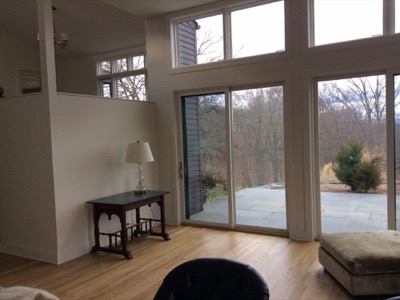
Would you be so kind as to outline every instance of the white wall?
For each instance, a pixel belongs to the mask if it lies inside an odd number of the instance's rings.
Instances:
[[[55,198],[59,263],[66,261],[86,253],[94,243],[92,213],[92,208],[86,201],[135,189],[137,176],[137,165],[124,163],[127,143],[139,141],[148,141],[156,162],[148,163],[143,165],[147,188],[158,189],[157,171],[158,149],[156,134],[156,108],[154,103],[104,99],[99,97],[59,94],[56,99],[51,99],[51,116]],[[105,217],[100,226],[107,226],[107,221]]]
[[[11,97],[18,95],[22,95],[19,78],[21,70],[27,71],[31,71],[40,73],[40,68],[39,47],[31,47],[9,31],[6,31],[4,27],[0,25],[0,39],[1,43],[0,52],[0,60],[1,64],[0,71],[0,84],[5,90],[4,96]]]
[[[176,188],[178,171],[178,147],[175,135],[176,122],[179,120],[174,111],[173,93],[174,89],[171,85],[171,79],[168,73],[170,63],[170,59],[168,55],[169,44],[166,44],[165,38],[169,35],[169,27],[162,17],[160,19],[146,21],[146,47],[148,70],[148,74],[149,98],[157,103],[158,115],[157,120],[159,145],[162,145],[162,151],[159,152],[159,175],[160,189],[171,191],[170,201],[166,201],[165,205],[166,211],[166,219],[168,224],[176,225],[180,224],[179,214],[180,208],[180,197]]]
[[[60,92],[77,94],[88,95],[97,95],[97,89],[96,70],[95,59],[89,57],[79,58],[56,62],[57,80],[57,91]]]
[[[0,251],[58,264],[89,252],[94,242],[92,208],[86,201],[134,189],[137,177],[137,165],[123,163],[127,144],[138,140],[149,142],[156,161],[145,165],[146,186],[151,189],[159,189],[157,170],[158,152],[156,133],[156,107],[154,103],[137,102],[78,95],[56,93],[56,74],[51,26],[51,1],[38,1],[39,29],[41,36],[41,67],[30,54],[36,54],[7,33],[0,32],[8,47],[1,47],[0,61],[4,67],[0,68],[0,78],[6,78],[4,86],[7,97],[0,99],[0,200]],[[63,90],[77,93],[96,94],[95,64],[97,56],[60,63],[57,74],[61,79],[59,84]],[[37,69],[42,68],[43,94],[9,98],[8,90],[17,86],[16,78],[8,78],[9,74],[14,77],[21,64],[28,68],[34,61]],[[101,218],[101,229],[113,229],[120,221],[114,216],[110,223],[105,216]],[[143,215],[149,217],[151,213],[150,208],[144,208]],[[134,214],[129,214],[128,221],[134,219]]]
[[[39,41],[42,48],[40,64],[38,49],[30,49],[21,41],[0,27],[2,45],[0,51],[0,83],[6,91],[6,97],[0,99],[0,251],[12,254],[55,263],[61,263],[89,252],[94,242],[92,208],[86,201],[134,189],[137,177],[137,165],[123,163],[127,144],[138,140],[149,142],[156,161],[144,165],[147,188],[159,189],[157,168],[158,152],[156,133],[156,104],[57,93],[51,23],[51,1],[38,1],[39,31],[44,38]],[[60,84],[64,91],[89,94],[96,94],[95,62],[101,55],[68,62],[61,62],[56,74],[61,77]],[[19,69],[34,71],[42,69],[43,93],[28,96],[10,97],[19,93]],[[112,228],[120,222],[113,217],[112,223],[102,217],[100,225],[102,229]],[[143,216],[150,216],[150,208],[144,208]],[[134,218],[133,213],[128,218]]]
[[[149,142],[156,161],[143,166],[146,177],[146,187],[153,189],[159,189],[157,166],[159,155],[156,133],[156,108],[155,103],[114,100],[95,97],[60,94],[50,100],[51,108],[49,112],[49,100],[41,94],[5,99],[0,100],[0,166],[0,251],[12,254],[55,263],[61,263],[89,252],[94,243],[92,209],[86,202],[101,197],[133,190],[136,184],[137,174],[137,165],[124,163],[127,144],[138,140]],[[114,227],[120,221],[114,218],[109,226],[108,218],[102,218],[100,226],[105,229]],[[143,216],[150,216],[150,210],[144,207]]]
[[[7,253],[53,262],[57,262],[57,241],[53,179],[49,107],[47,98],[40,94],[10,98],[5,98],[0,101],[0,164],[1,168],[0,177],[0,251]]]

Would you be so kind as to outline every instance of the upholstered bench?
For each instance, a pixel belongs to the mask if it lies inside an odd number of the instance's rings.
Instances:
[[[319,261],[324,268],[353,296],[380,295],[385,295],[400,294],[400,232],[389,230],[367,232],[323,234],[320,238]]]

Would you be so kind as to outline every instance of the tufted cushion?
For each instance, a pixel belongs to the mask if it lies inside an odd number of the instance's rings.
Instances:
[[[267,284],[260,274],[251,266],[238,262],[226,259],[218,258],[202,258],[186,262],[173,269],[165,278],[154,299],[157,300],[179,300],[184,299],[199,300],[208,299],[206,300],[241,299],[249,300],[254,299],[269,299],[269,292]]]
[[[339,262],[353,274],[357,275],[380,274],[400,273],[400,232],[392,230],[382,230],[380,231],[349,233],[338,233],[321,235],[320,240],[321,247]]]

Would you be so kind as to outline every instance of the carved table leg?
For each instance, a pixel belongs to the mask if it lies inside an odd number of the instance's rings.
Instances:
[[[161,220],[161,235],[164,239],[165,240],[170,240],[170,236],[169,235],[166,231],[165,218],[164,198],[165,197],[162,197],[162,200],[157,202],[160,208]]]
[[[141,235],[142,234],[141,230],[140,221],[140,207],[135,209],[136,215],[136,227],[135,231],[136,235],[135,236],[137,237]]]
[[[132,255],[130,251],[128,250],[127,245],[127,237],[126,218],[126,212],[124,211],[122,211],[118,213],[119,219],[120,217],[121,229],[121,239],[122,253],[127,259],[131,259],[132,257]]]
[[[95,254],[100,247],[99,230],[99,221],[101,213],[101,212],[98,211],[96,206],[94,204],[93,209],[94,228],[95,244],[92,248],[91,252]]]

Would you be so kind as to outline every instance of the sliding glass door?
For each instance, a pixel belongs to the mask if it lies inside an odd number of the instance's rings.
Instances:
[[[229,223],[227,187],[226,117],[225,98],[224,93],[216,93],[218,94],[198,95],[188,96],[182,97],[181,104],[182,110],[184,161],[185,201],[185,213],[186,219],[215,223],[221,223],[225,224]]]
[[[241,90],[232,91],[233,131],[233,138],[235,193],[235,202],[236,224],[262,227],[286,229],[286,205],[285,198],[284,153],[283,108],[283,87],[278,85],[273,87]]]
[[[183,134],[183,156],[185,191],[185,216],[188,221],[234,226],[269,228],[286,230],[286,206],[285,195],[283,131],[283,86],[270,87],[232,91],[224,93],[185,96],[181,98]]]

